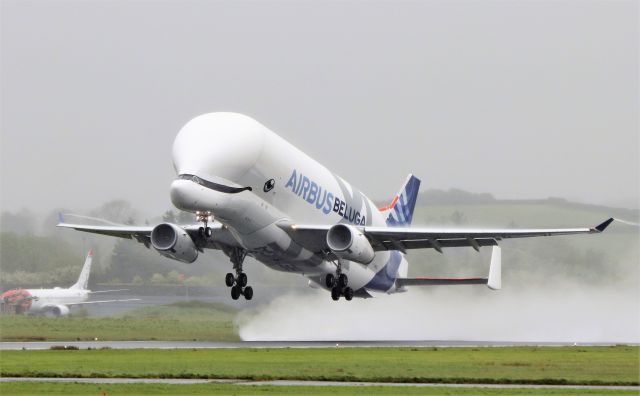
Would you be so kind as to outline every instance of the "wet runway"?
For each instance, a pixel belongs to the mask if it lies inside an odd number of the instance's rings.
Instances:
[[[341,341],[250,341],[228,342],[182,341],[57,341],[35,342],[0,342],[0,350],[45,350],[60,346],[72,346],[81,349],[175,349],[227,349],[250,348],[331,348],[335,347],[354,348],[361,348],[434,347],[493,347],[526,346],[606,346],[616,345],[614,343],[584,343],[576,344],[572,343],[534,342],[500,342],[478,341],[440,341],[436,340],[430,341]]]
[[[183,379],[129,378],[36,378],[18,377],[12,378],[2,377],[0,382],[50,382],[104,384],[128,384],[135,383],[158,384],[224,384],[250,386],[306,386],[317,387],[330,386],[353,387],[414,387],[461,388],[520,389],[565,389],[588,390],[626,390],[639,391],[640,387],[636,386],[601,386],[579,385],[557,385],[495,384],[453,384],[431,383],[394,383],[360,382],[311,381],[293,381],[289,380],[259,381],[228,379],[209,380],[205,379]]]

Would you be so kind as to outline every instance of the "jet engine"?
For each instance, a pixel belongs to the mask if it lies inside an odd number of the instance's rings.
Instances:
[[[336,224],[330,228],[327,233],[326,240],[328,246],[334,254],[341,258],[363,264],[368,264],[374,259],[374,251],[369,241],[364,234],[355,227],[351,225],[343,224]]]
[[[198,258],[198,252],[194,242],[187,232],[183,228],[171,223],[163,223],[155,226],[151,233],[151,244],[159,253],[166,257],[186,263],[192,263]]]
[[[69,307],[65,305],[49,305],[51,306],[46,306],[44,309],[45,315],[49,315],[57,317],[65,316],[69,315],[70,311]]]

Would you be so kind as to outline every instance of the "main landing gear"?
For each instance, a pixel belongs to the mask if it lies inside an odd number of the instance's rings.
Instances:
[[[226,285],[231,288],[231,297],[235,300],[239,299],[240,295],[244,295],[246,300],[251,300],[253,296],[253,290],[251,286],[247,286],[248,278],[246,274],[242,270],[242,264],[247,253],[246,250],[238,247],[234,247],[229,255],[235,271],[236,275],[232,273],[227,273],[225,279]]]
[[[331,296],[334,301],[338,301],[341,295],[344,296],[347,301],[351,301],[354,295],[354,292],[352,288],[348,286],[348,278],[346,274],[342,273],[341,264],[339,260],[338,262],[336,272],[336,274],[327,274],[325,278],[325,283],[327,287],[331,289]]]

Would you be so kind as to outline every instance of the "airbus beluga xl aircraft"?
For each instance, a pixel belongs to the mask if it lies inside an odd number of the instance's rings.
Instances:
[[[309,278],[309,285],[329,290],[333,299],[371,296],[371,292],[392,293],[406,291],[407,286],[428,285],[485,284],[492,289],[501,288],[501,255],[498,243],[501,239],[574,234],[601,233],[614,219],[610,219],[594,227],[559,229],[445,229],[410,227],[421,181],[411,174],[388,206],[378,209],[371,200],[353,186],[252,118],[237,113],[209,113],[194,118],[181,129],[173,143],[173,163],[177,176],[170,186],[171,200],[178,209],[195,213],[197,223],[190,225],[163,223],[153,226],[97,226],[65,223],[62,217],[59,226],[82,231],[134,239],[170,258],[191,264],[207,249],[219,249],[229,257],[236,273],[228,273],[225,280],[234,300],[243,295],[249,301],[253,295],[253,288],[247,285],[247,276],[243,270],[243,261],[247,255],[276,270],[301,274]],[[408,278],[405,252],[409,249],[433,248],[440,252],[446,248],[465,246],[474,248],[493,247],[488,278],[443,279],[439,278]]]

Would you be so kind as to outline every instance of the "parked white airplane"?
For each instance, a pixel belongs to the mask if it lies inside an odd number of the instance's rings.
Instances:
[[[170,258],[191,264],[204,249],[220,249],[231,259],[235,273],[227,273],[226,280],[234,300],[242,295],[250,301],[254,290],[247,284],[247,276],[243,271],[243,260],[248,255],[276,270],[298,273],[307,277],[311,286],[329,289],[333,299],[371,296],[370,291],[392,293],[406,291],[405,285],[486,284],[493,290],[501,287],[501,257],[498,243],[500,239],[602,232],[614,219],[608,220],[593,228],[547,229],[439,229],[410,227],[421,181],[411,174],[389,206],[377,210],[372,201],[344,180],[250,117],[234,113],[211,113],[199,116],[187,123],[178,134],[173,144],[173,162],[177,177],[171,184],[170,193],[173,204],[179,209],[196,213],[196,221],[204,224],[184,225],[164,223],[153,226],[97,226],[65,223],[61,215],[59,226],[89,232],[134,239]],[[493,250],[488,278],[446,279],[424,278],[407,278],[407,263],[404,254],[407,249],[432,248],[440,252],[443,248],[469,246],[476,250],[489,245]]]
[[[56,287],[52,289],[15,289],[7,291],[0,296],[3,307],[2,311],[7,311],[9,307],[13,307],[14,313],[47,314],[58,316],[65,316],[69,314],[71,306],[90,304],[116,302],[133,301],[137,301],[140,299],[109,300],[97,301],[88,301],[90,294],[120,291],[122,290],[91,291],[87,289],[88,281],[92,263],[93,255],[91,249],[87,256],[79,277],[76,283],[68,288],[64,288]]]

